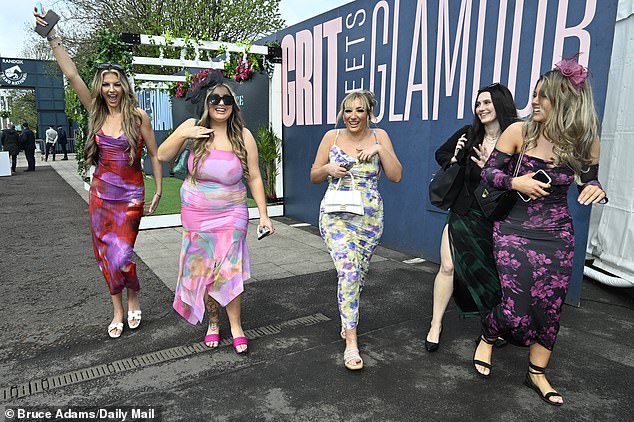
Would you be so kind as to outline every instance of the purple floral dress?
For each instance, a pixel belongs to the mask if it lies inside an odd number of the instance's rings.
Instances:
[[[572,270],[574,247],[574,235],[571,215],[567,203],[567,194],[574,177],[573,171],[567,167],[554,167],[550,162],[524,154],[519,173],[521,175],[543,169],[552,179],[549,196],[525,202],[520,197],[506,219],[495,223],[493,231],[494,253],[501,284],[502,300],[483,320],[484,334],[491,339],[501,335],[516,344],[526,346],[537,343],[552,351],[558,334],[561,309],[565,299]],[[502,189],[510,189],[511,177],[517,158],[494,149],[481,176],[492,186]]]
[[[357,327],[359,319],[359,307],[360,295],[368,272],[371,259],[382,235],[383,229],[383,201],[378,189],[378,182],[381,171],[379,156],[375,155],[369,162],[357,162],[350,170],[354,177],[356,189],[362,192],[364,216],[344,212],[338,213],[325,213],[323,199],[320,206],[319,228],[337,271],[338,279],[337,295],[342,327],[353,329]],[[345,163],[356,160],[336,145],[337,137],[329,152],[329,163]],[[328,190],[334,189],[341,182],[340,190],[351,190],[350,178],[336,179],[329,177]],[[378,142],[374,133],[376,144]]]

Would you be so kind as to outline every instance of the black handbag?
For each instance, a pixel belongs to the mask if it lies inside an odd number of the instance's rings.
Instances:
[[[430,181],[428,190],[430,202],[435,206],[444,210],[448,210],[454,203],[459,193],[464,182],[465,167],[455,163],[453,164],[449,163],[435,174]]]
[[[506,218],[517,201],[517,192],[513,190],[502,190],[491,186],[483,179],[475,190],[474,194],[479,206],[487,218],[493,221],[498,221]],[[524,143],[514,171],[513,178],[518,176],[521,163],[526,147],[526,141]]]

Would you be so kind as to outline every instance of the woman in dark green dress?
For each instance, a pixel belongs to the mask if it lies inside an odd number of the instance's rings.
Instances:
[[[437,350],[442,329],[442,319],[449,301],[453,295],[461,316],[470,315],[483,315],[499,302],[500,286],[492,251],[492,223],[487,220],[479,208],[474,196],[474,191],[479,184],[481,170],[494,147],[500,135],[509,125],[517,120],[517,113],[511,92],[503,85],[496,83],[479,89],[474,106],[474,120],[472,124],[462,128],[452,135],[436,152],[436,159],[442,168],[450,164],[464,166],[464,182],[456,200],[450,209],[441,239],[441,265],[434,282],[433,313],[430,328],[425,341],[426,351],[433,352]]]

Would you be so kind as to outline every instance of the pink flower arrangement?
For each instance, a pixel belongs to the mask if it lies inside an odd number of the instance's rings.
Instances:
[[[176,86],[175,94],[175,97],[182,97],[184,96],[186,92],[186,88],[184,88],[184,86],[183,82],[178,82]]]
[[[199,84],[203,82],[207,77],[211,70],[209,69],[205,69],[192,75],[186,72],[186,82],[177,82],[174,91],[174,97],[184,97],[189,90],[197,88]]]
[[[555,68],[565,77],[570,81],[577,90],[581,90],[583,84],[586,79],[588,75],[588,69],[578,63],[576,59],[577,55],[567,59],[563,59],[559,62],[555,64]]]
[[[198,72],[191,76],[190,89],[194,89],[209,75],[210,69],[205,69],[203,70]]]
[[[253,72],[252,71],[252,65],[247,57],[242,56],[238,58],[238,62],[235,71],[235,80],[239,82],[249,80]]]

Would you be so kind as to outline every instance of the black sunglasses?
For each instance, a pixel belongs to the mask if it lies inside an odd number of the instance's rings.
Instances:
[[[234,104],[234,97],[230,95],[226,95],[222,96],[215,94],[212,95],[208,97],[208,103],[211,105],[215,105],[213,106],[220,104],[221,99],[223,103],[223,104],[227,106],[230,106]]]
[[[125,69],[120,65],[116,63],[100,63],[98,64],[97,65],[97,70],[101,71],[106,70],[116,70],[120,72],[125,72]]]

